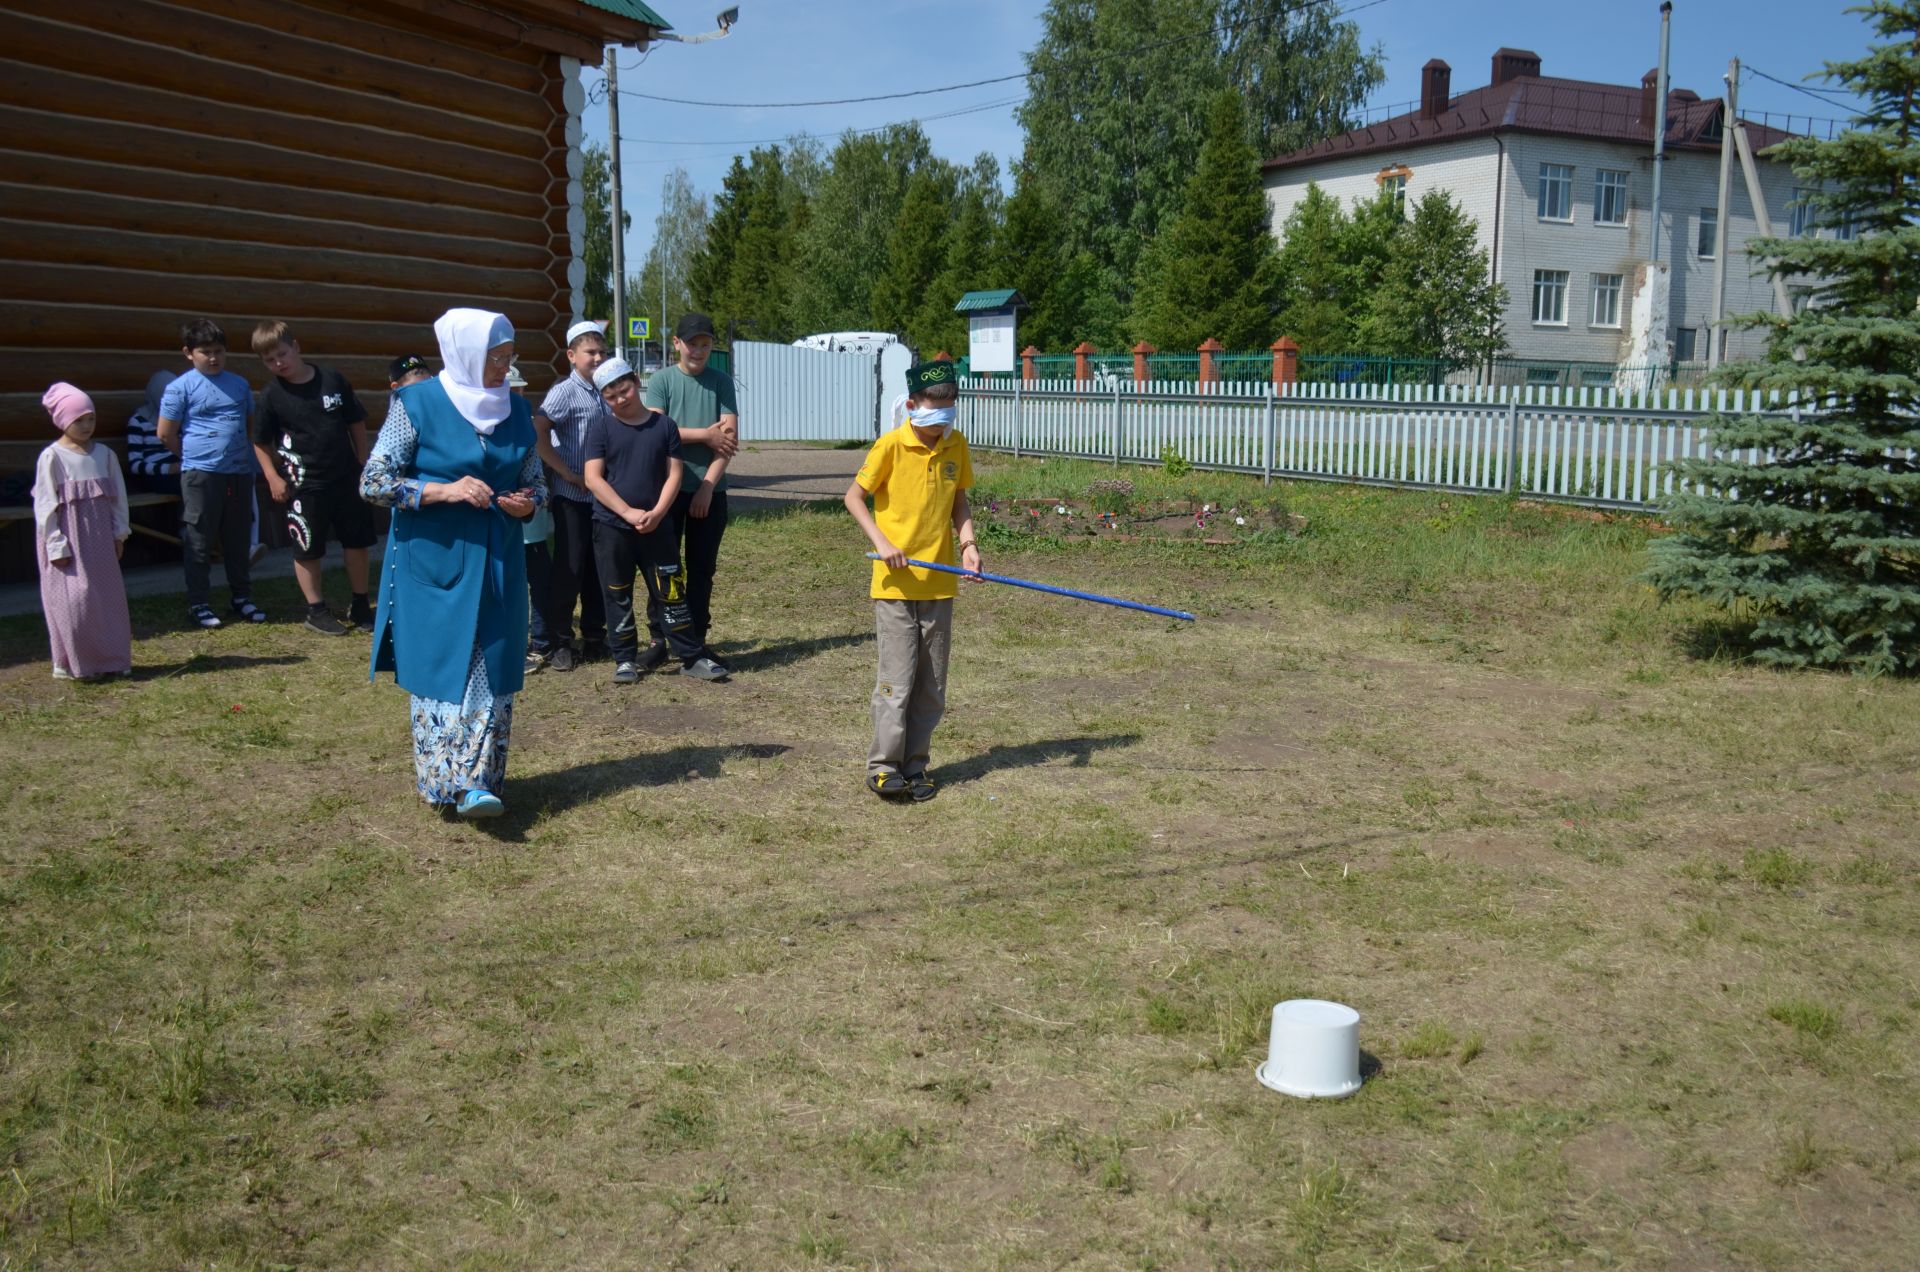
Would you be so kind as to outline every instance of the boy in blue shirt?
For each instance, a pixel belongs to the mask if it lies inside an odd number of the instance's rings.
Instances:
[[[249,433],[254,398],[245,379],[226,368],[226,338],[220,326],[208,318],[187,321],[180,329],[181,344],[192,369],[173,380],[162,393],[157,432],[162,443],[180,459],[184,569],[190,617],[203,629],[217,628],[223,624],[209,605],[211,556],[214,543],[219,543],[234,616],[255,623],[266,622],[266,614],[251,602],[249,572],[256,464]]]

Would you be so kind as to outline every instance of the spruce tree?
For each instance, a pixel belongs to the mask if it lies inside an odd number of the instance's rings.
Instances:
[[[792,307],[795,253],[782,156],[778,146],[753,150],[748,168],[748,183],[742,200],[739,231],[722,303],[729,323],[743,338],[779,341],[789,338],[788,320]],[[716,325],[724,339],[732,336],[729,326],[721,326],[716,318]]]
[[[611,319],[613,291],[610,163],[607,147],[590,141],[583,149],[583,211],[586,224],[582,258],[587,277],[584,292],[586,316]],[[631,225],[631,215],[623,212],[624,225]]]
[[[1263,348],[1274,339],[1279,276],[1277,254],[1270,228],[1270,210],[1257,169],[1257,156],[1246,139],[1246,124],[1238,95],[1224,91],[1215,97],[1208,113],[1208,131],[1178,214],[1145,250],[1136,286],[1131,324],[1137,336],[1167,350],[1189,350],[1213,336],[1232,349]]]
[[[1278,260],[1280,308],[1277,323],[1281,333],[1294,340],[1305,353],[1334,354],[1354,350],[1358,316],[1351,311],[1344,257],[1350,220],[1338,200],[1311,182],[1302,200],[1292,209],[1283,225]]]
[[[1478,364],[1505,351],[1506,342],[1498,317],[1506,302],[1505,288],[1489,279],[1488,257],[1478,246],[1476,225],[1446,191],[1431,190],[1416,203],[1412,218],[1390,238],[1379,284],[1370,291],[1371,303],[1361,327],[1360,347],[1374,354]]]
[[[946,235],[950,218],[950,182],[930,167],[915,174],[909,183],[898,216],[887,239],[887,265],[873,284],[870,309],[873,328],[903,335],[909,344],[919,347],[921,333],[915,329],[935,277],[943,264]]]
[[[942,262],[912,322],[915,348],[930,353],[944,348],[957,356],[965,352],[970,338],[967,317],[953,308],[965,292],[1006,286],[994,278],[994,227],[990,202],[991,189],[971,181],[957,196],[957,211],[944,239]]]
[[[718,331],[724,332],[729,314],[724,301],[746,214],[746,205],[752,188],[752,178],[745,159],[736,154],[724,178],[721,192],[714,197],[704,242],[691,261],[688,274],[688,289],[694,308],[712,317]]]
[[[1802,390],[1804,406],[1797,415],[1716,418],[1711,425],[1712,458],[1678,461],[1673,470],[1688,486],[1666,509],[1679,532],[1652,545],[1647,576],[1663,597],[1697,595],[1732,609],[1761,661],[1784,666],[1846,668],[1869,673],[1920,670],[1920,423],[1920,115],[1920,0],[1877,0],[1859,9],[1880,39],[1861,59],[1828,64],[1825,76],[1868,102],[1852,130],[1832,140],[1794,139],[1773,148],[1817,193],[1815,232],[1805,237],[1755,240],[1749,249],[1777,274],[1813,279],[1808,307],[1789,316],[1755,315],[1747,321],[1772,327],[1768,360],[1729,370],[1725,383],[1756,390]]]

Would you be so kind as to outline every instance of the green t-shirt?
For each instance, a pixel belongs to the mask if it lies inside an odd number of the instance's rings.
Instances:
[[[663,412],[683,428],[711,428],[723,414],[738,414],[733,383],[730,376],[708,365],[696,376],[688,374],[677,366],[668,367],[652,375],[646,386],[643,400],[649,408]],[[682,488],[688,490],[704,480],[715,453],[708,445],[682,442],[681,457],[689,473]],[[724,472],[716,486],[724,490],[726,484]]]

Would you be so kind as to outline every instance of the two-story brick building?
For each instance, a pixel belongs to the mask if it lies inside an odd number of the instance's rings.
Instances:
[[[1651,179],[1657,99],[1653,72],[1637,87],[1545,77],[1535,53],[1503,48],[1493,55],[1491,84],[1453,96],[1446,62],[1426,64],[1418,109],[1266,161],[1263,170],[1276,236],[1311,183],[1348,204],[1393,187],[1411,201],[1431,190],[1447,190],[1474,220],[1494,278],[1506,286],[1505,330],[1515,358],[1618,364],[1624,357],[1635,288],[1652,253]],[[1746,246],[1758,232],[1753,207],[1736,162],[1724,219],[1717,208],[1723,103],[1680,88],[1668,93],[1659,257],[1671,267],[1666,332],[1674,359],[1684,362],[1707,358],[1715,255],[1726,247],[1726,314],[1775,308],[1772,284]],[[1776,233],[1811,232],[1807,210],[1796,203],[1795,178],[1787,166],[1759,159],[1759,179]],[[1758,332],[1728,331],[1723,349],[1728,358],[1757,355],[1764,339]],[[1747,124],[1749,139],[1758,151],[1784,138],[1783,132]]]

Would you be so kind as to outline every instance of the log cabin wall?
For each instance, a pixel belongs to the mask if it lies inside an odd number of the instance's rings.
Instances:
[[[48,383],[65,378],[95,397],[101,437],[118,438],[154,369],[184,370],[177,329],[186,318],[210,315],[226,329],[235,369],[259,389],[267,376],[248,346],[253,323],[268,317],[288,320],[309,358],[341,370],[360,393],[376,426],[385,409],[387,361],[410,351],[438,361],[431,321],[451,305],[502,310],[517,326],[519,364],[536,398],[555,378],[565,328],[581,308],[580,57],[595,58],[603,40],[640,44],[654,29],[564,0],[384,0],[0,0],[0,323],[0,474],[26,472],[52,434],[38,400]]]

